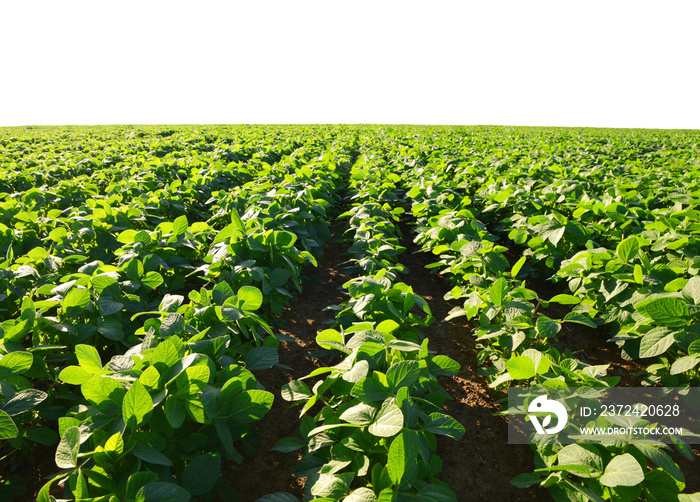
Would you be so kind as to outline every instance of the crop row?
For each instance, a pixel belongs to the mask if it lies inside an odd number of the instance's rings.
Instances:
[[[304,453],[294,474],[307,478],[305,499],[351,502],[381,500],[456,500],[455,494],[436,478],[443,462],[436,453],[436,435],[445,435],[459,440],[465,429],[452,418],[439,411],[448,395],[437,381],[438,376],[455,374],[460,366],[448,357],[432,354],[419,329],[433,321],[427,302],[413,292],[411,287],[398,281],[399,274],[408,272],[398,261],[404,249],[399,243],[400,234],[396,222],[402,209],[377,201],[377,189],[382,190],[384,200],[392,200],[398,191],[390,180],[378,186],[363,169],[364,158],[360,157],[351,170],[349,199],[354,204],[340,217],[348,219],[348,233],[353,241],[349,249],[351,269],[362,274],[344,284],[349,299],[333,309],[337,311],[334,328],[319,332],[315,340],[332,358],[341,360],[337,364],[319,368],[283,387],[283,398],[302,406],[301,439],[288,438],[275,445],[281,451],[294,451],[302,446]],[[313,386],[306,382],[316,378]]]
[[[453,184],[428,168],[426,173],[419,171],[409,195],[413,200],[413,212],[418,219],[416,242],[440,258],[434,265],[456,285],[446,297],[460,300],[463,304],[452,312],[451,317],[465,316],[479,324],[474,333],[480,345],[479,361],[487,366],[480,371],[494,388],[504,388],[514,383],[550,387],[605,387],[618,384],[619,377],[606,377],[607,365],[591,366],[580,360],[568,348],[562,353],[550,344],[550,340],[556,339],[563,323],[570,322],[596,327],[589,309],[574,309],[562,319],[552,319],[537,311],[549,304],[578,305],[582,300],[570,294],[557,294],[545,302],[519,278],[526,260],[524,255],[512,267],[505,255],[509,248],[500,244],[501,238],[489,232],[470,196],[460,195]],[[593,500],[636,500],[642,497],[651,499],[672,492],[676,494],[683,488],[684,476],[665,450],[665,445],[564,445],[548,442],[535,445],[537,471],[519,476],[512,482],[518,486],[537,484],[550,488],[556,500],[576,500],[582,497]],[[679,438],[676,447],[687,458],[692,459],[692,449]],[[608,474],[624,472],[624,481]],[[599,419],[598,427],[610,425]],[[656,468],[646,469],[652,463]]]
[[[227,488],[219,479],[222,458],[239,462],[244,460],[234,443],[252,452],[251,423],[260,419],[270,408],[273,395],[260,388],[252,373],[276,364],[278,340],[258,310],[270,321],[300,288],[301,268],[316,259],[305,247],[318,253],[329,233],[310,212],[322,214],[331,209],[338,180],[332,154],[302,156],[240,187],[251,195],[239,218],[232,191],[216,195],[209,223],[195,222],[191,226],[184,215],[151,229],[103,229],[124,246],[114,252],[114,261],[107,264],[97,261],[65,275],[31,274],[43,283],[26,285],[18,318],[3,322],[2,392],[5,397],[0,406],[3,423],[2,436],[19,454],[35,443],[56,444],[56,464],[62,470],[42,488],[39,499],[48,501],[53,483],[62,484],[64,497],[130,500],[184,500]],[[12,280],[21,279],[15,271],[31,265],[16,260],[8,268]],[[201,287],[192,289],[188,277],[194,274]],[[164,281],[172,293],[158,294]],[[58,436],[48,425],[58,421]],[[31,300],[38,295],[51,295],[47,300]]]

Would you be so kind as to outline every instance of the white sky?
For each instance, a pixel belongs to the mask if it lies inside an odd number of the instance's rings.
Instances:
[[[0,126],[40,124],[343,123],[484,124],[621,127],[700,128],[700,1],[565,0],[391,1],[290,0],[200,1],[120,0],[61,1],[3,0],[0,4]]]

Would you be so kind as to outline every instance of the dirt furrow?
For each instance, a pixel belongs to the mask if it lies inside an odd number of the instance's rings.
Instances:
[[[517,501],[550,500],[548,493],[539,488],[519,489],[508,482],[517,475],[526,472],[531,472],[534,467],[533,454],[528,445],[508,445],[507,440],[507,422],[505,417],[493,415],[500,411],[500,405],[496,404],[498,397],[488,386],[485,379],[476,374],[478,350],[470,327],[461,317],[450,321],[442,321],[456,304],[444,300],[444,295],[451,287],[447,279],[425,268],[433,259],[432,255],[420,252],[418,247],[412,240],[411,227],[404,222],[400,227],[403,235],[402,244],[408,250],[401,256],[401,261],[410,271],[402,280],[413,287],[414,292],[426,299],[436,320],[432,325],[421,330],[430,341],[429,348],[437,353],[449,356],[461,365],[461,371],[453,378],[442,377],[441,383],[454,399],[446,402],[444,412],[458,420],[467,429],[464,436],[459,442],[443,436],[438,438],[438,453],[443,462],[443,469],[440,478],[454,490],[460,501],[500,500]]]
[[[343,252],[347,246],[340,241],[342,228],[336,227],[331,241],[325,245],[324,254],[318,261],[318,267],[310,269],[306,274],[308,279],[296,302],[286,309],[280,319],[286,326],[278,332],[294,339],[281,343],[279,350],[279,363],[293,369],[287,370],[272,369],[255,374],[258,381],[275,396],[272,408],[256,426],[261,441],[254,456],[245,459],[242,464],[228,463],[226,469],[227,483],[237,490],[240,502],[252,502],[267,494],[279,492],[289,492],[302,499],[305,480],[294,477],[293,472],[302,452],[282,453],[271,450],[276,442],[285,437],[299,437],[299,408],[290,408],[290,404],[281,397],[281,387],[292,380],[302,377],[323,364],[309,353],[318,349],[315,340],[317,332],[329,327],[323,322],[334,319],[334,312],[322,310],[330,305],[339,304],[346,298],[340,286],[350,278],[342,273],[338,266],[343,260]]]

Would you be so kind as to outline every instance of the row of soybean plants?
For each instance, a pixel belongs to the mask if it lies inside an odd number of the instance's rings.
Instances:
[[[52,483],[62,484],[64,497],[106,500],[187,500],[193,495],[211,495],[213,486],[225,490],[219,479],[221,457],[241,462],[242,458],[233,443],[239,441],[247,449],[250,423],[261,418],[271,405],[272,394],[260,389],[251,371],[275,365],[277,341],[266,321],[255,313],[259,308],[271,318],[275,303],[260,291],[274,288],[291,299],[303,266],[316,258],[298,243],[317,231],[300,216],[298,233],[281,229],[291,213],[328,210],[337,178],[331,154],[315,151],[300,154],[266,170],[242,187],[251,194],[268,193],[275,186],[280,202],[275,212],[252,201],[240,217],[224,196],[230,191],[212,191],[208,222],[189,223],[185,214],[150,228],[104,228],[119,245],[110,262],[92,261],[62,276],[59,272],[46,280],[44,274],[38,274],[43,283],[25,288],[19,318],[3,326],[2,388],[3,446],[22,452],[36,443],[55,444],[58,428],[57,466],[62,469],[40,492],[40,500],[49,500]],[[256,206],[267,212],[265,221],[254,216]],[[67,239],[74,237],[67,226]]]
[[[475,192],[473,204],[489,210],[485,218],[501,222],[499,230],[525,249],[535,268],[533,272],[549,276],[554,281],[565,282],[571,294],[579,299],[578,311],[585,312],[608,331],[626,357],[649,361],[644,382],[675,387],[700,384],[700,344],[700,276],[700,187],[697,181],[698,168],[661,167],[624,170],[619,167],[597,171],[565,169],[556,174],[514,172],[509,180],[499,180]],[[672,178],[674,191],[669,191],[667,181]]]
[[[460,366],[448,357],[434,354],[419,330],[433,321],[428,303],[398,278],[408,270],[399,261],[404,248],[399,244],[400,232],[396,223],[404,209],[392,205],[400,193],[395,184],[398,180],[361,155],[350,172],[349,210],[341,216],[348,219],[347,233],[353,242],[348,251],[351,259],[346,263],[359,275],[344,285],[349,300],[331,308],[337,311],[334,327],[318,333],[316,341],[338,363],[319,368],[307,375],[284,386],[283,397],[301,407],[301,438],[286,438],[275,446],[281,451],[294,451],[303,447],[303,457],[295,471],[296,476],[307,477],[305,500],[357,502],[387,500],[456,501],[454,493],[436,478],[443,462],[436,453],[436,435],[445,435],[459,440],[465,429],[452,418],[440,411],[448,395],[436,379],[442,375],[455,375]],[[297,500],[290,494],[276,494],[260,500]]]
[[[409,195],[413,202],[413,213],[418,218],[416,242],[440,258],[434,265],[451,278],[455,286],[446,297],[461,300],[463,305],[452,312],[451,317],[464,316],[479,323],[475,334],[480,345],[479,362],[488,365],[479,372],[487,376],[492,387],[499,389],[513,384],[578,387],[582,386],[601,387],[616,385],[620,377],[605,377],[608,365],[591,366],[580,360],[567,348],[562,352],[551,346],[550,339],[556,339],[562,323],[571,322],[596,326],[586,312],[572,311],[562,319],[551,319],[537,311],[553,302],[569,305],[580,303],[573,295],[561,294],[544,301],[520,279],[526,257],[522,257],[511,267],[505,254],[508,250],[499,237],[489,232],[481,215],[464,188],[464,182],[455,181],[453,174],[429,164],[414,170],[415,179]],[[520,476],[513,481],[516,486],[527,486],[538,483],[551,489],[556,500],[621,500],[656,499],[671,493],[675,496],[683,489],[684,476],[665,451],[665,445],[567,445],[547,443],[535,445],[537,472]],[[679,440],[678,449],[686,455],[690,449]],[[624,481],[611,474],[623,471]]]
[[[696,325],[699,299],[697,274],[700,270],[697,236],[700,226],[698,209],[697,154],[689,135],[681,132],[619,132],[615,134],[588,132],[579,137],[546,131],[538,136],[532,134],[520,141],[503,144],[480,145],[479,151],[463,148],[435,158],[432,169],[451,170],[453,180],[472,198],[471,206],[479,208],[482,220],[499,236],[508,238],[532,260],[523,269],[530,276],[541,276],[566,285],[580,301],[574,311],[585,312],[598,325],[604,325],[626,358],[649,360],[645,383],[672,386],[698,385],[698,333]]]
[[[223,163],[258,160],[273,164],[283,156],[302,145],[301,135],[288,131],[283,134],[261,128],[193,128],[183,127],[165,129],[142,126],[137,128],[125,127],[31,128],[3,128],[0,133],[0,193],[30,192],[35,188],[51,196],[66,197],[71,192],[77,200],[85,196],[85,192],[103,189],[112,183],[136,175],[134,169],[145,163],[151,164],[151,172],[157,179],[174,166],[176,172],[181,168],[191,166],[198,158]],[[76,180],[79,186],[68,182]],[[140,180],[147,182],[154,178]]]

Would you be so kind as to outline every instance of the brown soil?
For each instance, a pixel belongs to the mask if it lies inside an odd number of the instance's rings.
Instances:
[[[292,474],[301,456],[301,452],[282,453],[271,450],[275,443],[284,437],[300,437],[299,407],[290,408],[290,404],[282,399],[280,391],[282,386],[292,380],[297,379],[326,364],[308,354],[319,349],[315,342],[316,333],[328,327],[323,321],[335,319],[334,312],[322,310],[329,306],[343,302],[346,298],[340,286],[350,278],[339,270],[338,265],[344,260],[343,255],[346,245],[335,239],[325,246],[324,254],[318,261],[318,267],[305,272],[309,280],[295,303],[283,313],[280,319],[286,323],[285,329],[278,330],[281,334],[293,337],[294,341],[282,342],[279,351],[279,363],[294,370],[281,370],[273,369],[256,374],[258,381],[269,391],[275,395],[273,406],[268,413],[256,426],[263,436],[257,455],[246,459],[242,466],[231,462],[226,467],[227,482],[238,492],[240,502],[252,502],[267,494],[279,492],[289,492],[302,499],[305,478],[298,478]]]
[[[432,255],[418,252],[418,246],[413,243],[409,227],[402,225],[403,240],[402,245],[408,249],[401,257],[401,262],[409,268],[410,272],[402,281],[412,286],[414,291],[428,301],[436,321],[422,332],[430,341],[429,348],[439,354],[447,355],[461,364],[461,371],[453,378],[442,377],[441,383],[454,399],[446,403],[444,411],[462,424],[467,432],[459,442],[442,436],[438,441],[438,454],[444,463],[440,478],[450,486],[460,501],[498,500],[517,501],[550,500],[548,491],[538,488],[518,489],[508,482],[519,474],[534,470],[534,456],[529,446],[508,444],[507,418],[494,414],[501,411],[501,406],[494,402],[502,397],[489,388],[485,379],[476,374],[478,350],[470,327],[458,318],[451,321],[442,321],[457,303],[444,300],[444,295],[451,287],[447,279],[424,268],[433,261]]]

